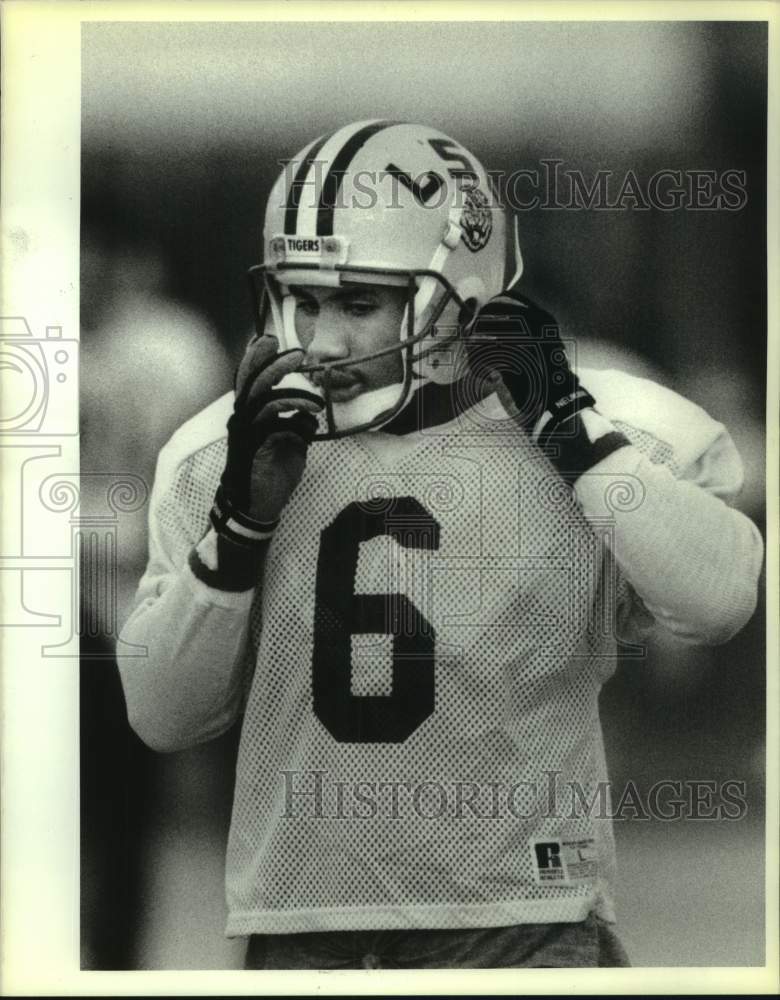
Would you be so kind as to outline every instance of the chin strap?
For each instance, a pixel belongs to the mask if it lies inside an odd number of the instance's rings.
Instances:
[[[346,402],[333,402],[332,407],[337,430],[360,426],[374,419],[385,410],[389,410],[397,405],[405,388],[401,382],[392,385],[384,387],[361,394],[354,399]],[[379,430],[385,425],[378,425],[370,430]]]
[[[519,240],[519,234],[518,217],[514,214],[512,231],[513,233],[513,243],[512,258],[515,268],[514,274],[509,280],[504,282],[504,287],[510,289],[514,287],[522,275],[524,268],[524,263]]]
[[[295,324],[295,318],[296,302],[292,295],[288,294],[281,297],[281,324],[284,343],[280,345],[281,349],[285,350],[293,348],[302,348],[297,336]]]

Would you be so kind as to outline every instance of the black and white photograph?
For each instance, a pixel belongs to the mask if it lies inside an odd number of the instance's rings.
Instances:
[[[519,3],[471,18],[432,2],[409,13],[323,3],[311,17],[257,3],[193,14],[183,2],[151,17],[142,5],[99,5],[76,26],[78,77],[62,90],[77,137],[65,156],[76,179],[47,194],[62,203],[74,281],[44,310],[8,295],[2,313],[4,545],[1,562],[4,650],[23,638],[41,661],[35,686],[69,683],[66,725],[50,732],[51,753],[70,761],[69,938],[74,974],[132,973],[252,973],[230,989],[271,994],[274,973],[355,972],[351,991],[392,989],[399,972],[481,970],[485,978],[449,979],[448,992],[491,992],[494,973],[511,993],[529,992],[524,969],[600,973],[629,993],[653,970],[698,993],[718,988],[714,967],[764,993],[776,988],[776,602],[776,479],[777,417],[770,293],[776,281],[776,195],[770,182],[769,6],[745,4],[745,14],[685,17],[669,4],[645,21],[619,5],[609,20],[573,3],[559,19]],[[41,250],[42,233],[11,203],[3,291]],[[3,798],[12,854],[40,805],[9,808],[24,747],[12,726],[3,757],[15,767]],[[30,711],[11,651],[3,659],[6,710]],[[9,954],[27,940],[10,899]],[[64,614],[45,600],[47,581],[62,585]],[[56,556],[45,538],[50,530],[68,543]]]

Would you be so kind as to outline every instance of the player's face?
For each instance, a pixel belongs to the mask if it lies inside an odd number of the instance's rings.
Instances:
[[[295,323],[297,336],[306,353],[306,364],[312,364],[355,359],[398,344],[407,293],[405,289],[376,285],[362,285],[327,288],[312,286],[294,286],[289,290],[296,300]],[[393,352],[379,358],[332,371],[330,378],[331,394],[334,402],[346,402],[363,393],[403,382],[403,363],[400,352]],[[314,372],[312,378],[315,383],[322,383],[324,374]]]

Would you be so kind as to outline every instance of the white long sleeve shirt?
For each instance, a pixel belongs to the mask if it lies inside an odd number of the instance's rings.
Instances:
[[[505,416],[496,396],[480,404],[481,423],[464,420],[398,438],[378,432],[311,446],[305,472],[269,549],[262,588],[237,594],[207,587],[186,562],[192,546],[208,547],[207,515],[225,459],[225,425],[233,400],[225,396],[179,430],[160,456],[150,512],[150,560],[122,640],[148,649],[148,657],[119,657],[131,725],[150,746],[170,751],[215,737],[244,713],[227,868],[230,934],[347,928],[480,926],[581,919],[595,906],[610,917],[614,854],[609,818],[538,809],[545,773],[592,793],[607,779],[597,707],[598,691],[612,672],[627,619],[649,617],[690,642],[725,642],[745,624],[755,607],[763,544],[753,523],[725,503],[741,486],[741,462],[726,430],[697,407],[658,385],[615,372],[582,371],[579,376],[598,400],[599,411],[631,441],[579,478],[572,499],[545,458]],[[446,798],[444,815],[430,815],[423,803],[433,793]],[[467,809],[462,800],[467,786],[475,798]],[[531,798],[519,809],[518,787]]]

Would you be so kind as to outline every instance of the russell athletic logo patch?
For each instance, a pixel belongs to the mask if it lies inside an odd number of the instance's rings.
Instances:
[[[563,840],[532,840],[531,845],[533,863],[536,879],[539,884],[569,884],[596,879],[598,872],[598,862],[594,838],[580,838]]]

